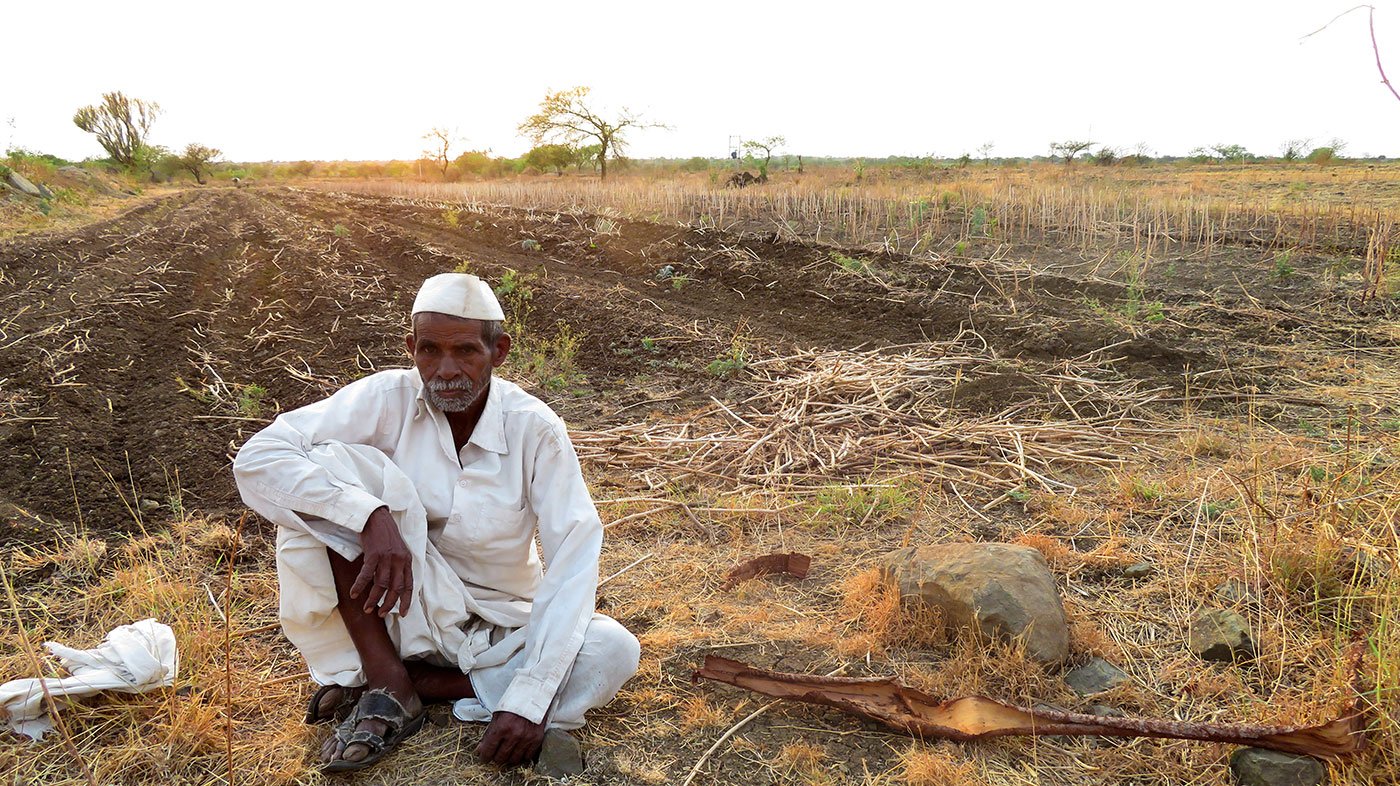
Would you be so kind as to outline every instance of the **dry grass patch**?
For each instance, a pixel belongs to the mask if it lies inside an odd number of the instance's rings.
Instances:
[[[985,786],[989,782],[982,778],[977,765],[970,760],[954,745],[947,743],[927,744],[914,742],[900,754],[900,780],[909,786]]]

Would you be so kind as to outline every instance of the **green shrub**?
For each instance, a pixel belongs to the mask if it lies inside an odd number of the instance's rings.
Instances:
[[[1338,152],[1335,147],[1328,146],[1324,146],[1313,149],[1306,158],[1307,162],[1323,165],[1333,164],[1338,157]]]
[[[253,418],[260,418],[263,411],[262,407],[263,401],[267,394],[267,390],[258,384],[249,384],[241,386],[238,410],[242,416]]]
[[[736,375],[748,366],[747,351],[743,341],[737,333],[726,353],[710,363],[706,367],[706,372],[719,377],[731,377]]]
[[[865,261],[848,256],[837,251],[831,251],[830,256],[831,260],[847,271],[858,274],[864,274],[869,272],[869,266]]]

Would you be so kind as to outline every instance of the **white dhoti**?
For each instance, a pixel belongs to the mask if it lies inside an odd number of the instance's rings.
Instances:
[[[476,598],[440,553],[429,534],[426,513],[411,481],[383,452],[369,446],[331,443],[317,446],[307,456],[334,476],[336,483],[355,487],[383,501],[392,513],[413,559],[414,590],[410,609],[402,616],[395,610],[385,618],[387,631],[403,659],[420,659],[457,668],[469,676],[477,697],[457,702],[453,713],[463,720],[488,721],[520,669],[532,604],[522,599]],[[357,534],[328,522],[296,514],[304,528],[279,525],[276,554],[280,589],[280,618],[286,636],[305,658],[313,680],[321,684],[360,685],[365,681],[360,658],[337,609],[337,596],[327,548],[353,559],[360,551]],[[570,730],[583,725],[585,711],[608,703],[637,668],[640,648],[636,638],[613,619],[594,612],[566,677],[560,684],[545,720],[552,726]]]

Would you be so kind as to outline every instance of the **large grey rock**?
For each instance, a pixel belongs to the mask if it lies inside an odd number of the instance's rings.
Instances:
[[[1254,658],[1255,646],[1247,622],[1239,613],[1224,609],[1205,609],[1198,613],[1191,623],[1188,632],[1188,647],[1199,657],[1207,661],[1230,662]]]
[[[1064,677],[1066,683],[1080,696],[1087,696],[1104,692],[1123,684],[1131,682],[1131,678],[1115,665],[1101,658],[1094,657],[1087,663],[1066,673]]]
[[[1230,761],[1230,771],[1234,781],[1242,786],[1318,786],[1326,781],[1327,771],[1324,765],[1315,758],[1259,748],[1241,748],[1232,755]]]
[[[585,763],[577,741],[568,733],[559,729],[550,729],[545,736],[540,754],[534,766],[535,772],[553,778],[562,778],[582,774],[585,768]]]
[[[8,184],[17,190],[26,195],[38,198],[43,198],[42,192],[31,182],[17,172],[12,170],[8,173],[7,180]]]
[[[39,191],[42,198],[50,200],[54,198],[54,194],[44,183],[39,183],[35,185]]]
[[[896,582],[905,601],[919,599],[940,612],[943,624],[951,629],[975,629],[985,635],[1004,640],[1022,637],[1028,654],[1042,663],[1058,663],[1067,656],[1069,636],[1065,616],[1052,574],[1041,552],[1029,547],[998,543],[956,543],[901,549],[886,556],[883,567],[886,578]]]

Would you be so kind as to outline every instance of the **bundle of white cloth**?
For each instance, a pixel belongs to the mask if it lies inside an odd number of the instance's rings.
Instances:
[[[19,679],[0,685],[0,720],[13,730],[37,740],[54,727],[44,705],[45,696],[86,696],[109,690],[127,693],[140,693],[172,685],[178,673],[178,655],[174,633],[170,627],[153,619],[146,619],[113,629],[97,648],[80,651],[51,641],[44,645],[57,659],[70,676],[61,678],[33,678]]]

